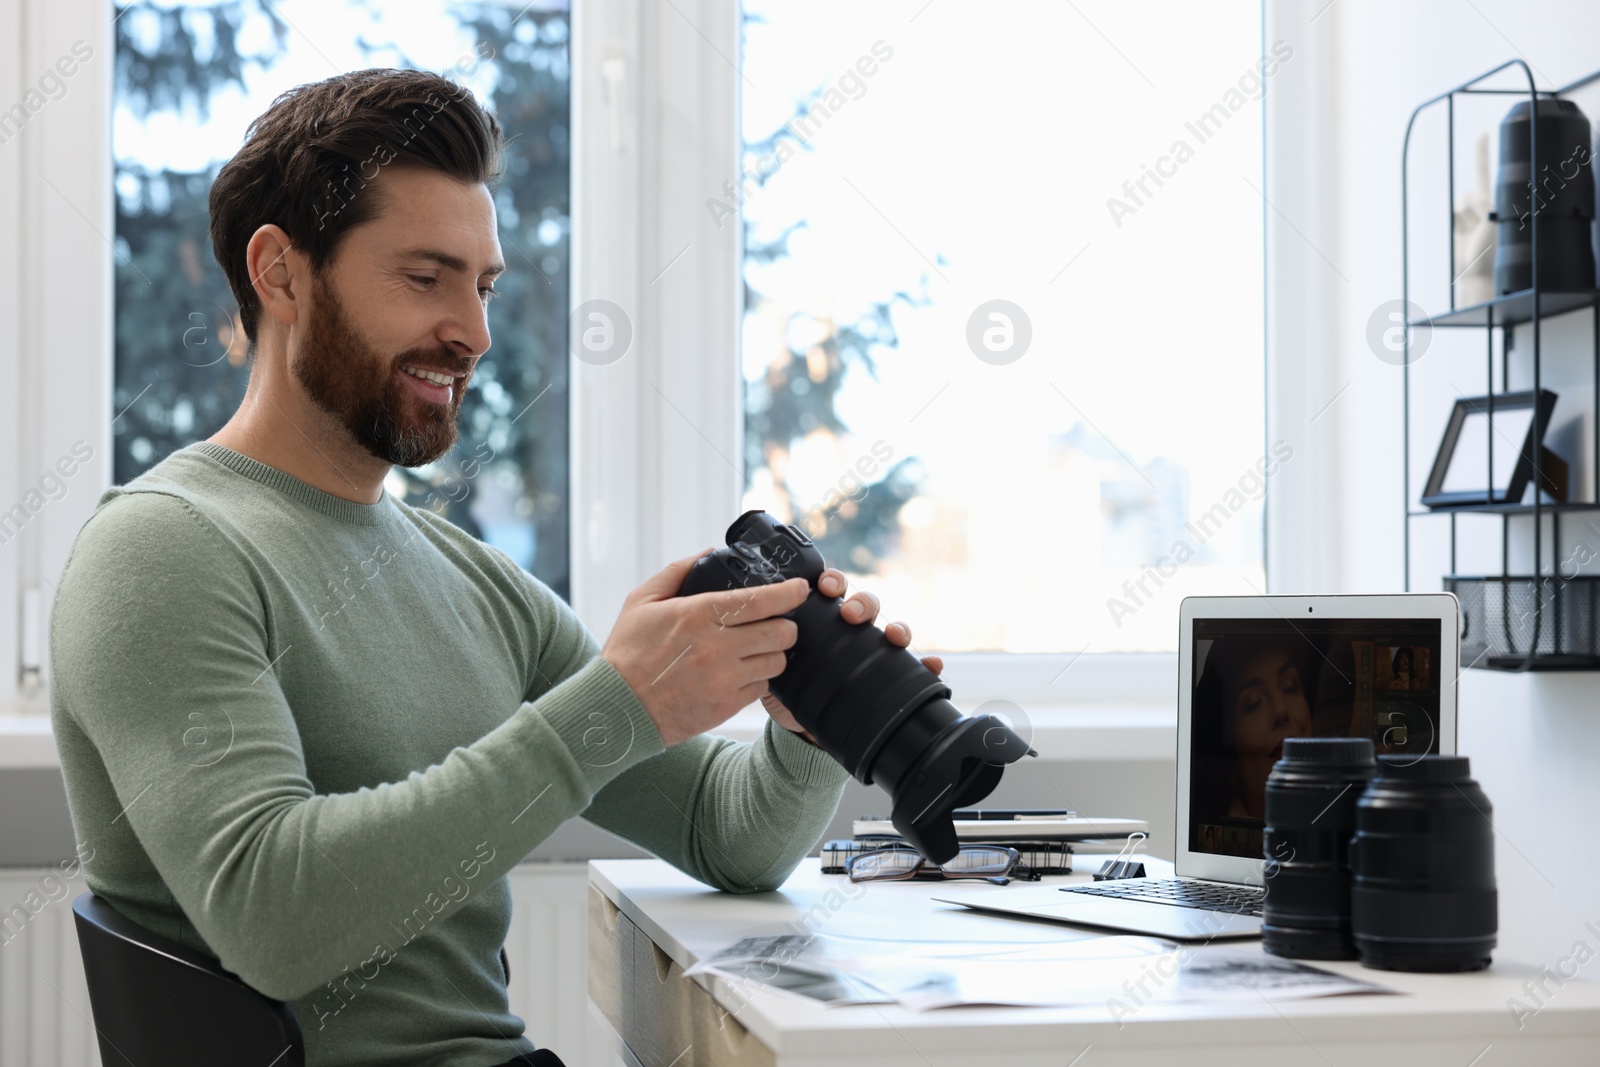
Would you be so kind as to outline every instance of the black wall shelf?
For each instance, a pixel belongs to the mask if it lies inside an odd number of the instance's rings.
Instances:
[[[1492,300],[1410,322],[1410,326],[1428,326],[1434,328],[1477,328],[1519,325],[1533,320],[1534,290],[1528,289],[1498,297]],[[1538,299],[1542,318],[1548,318],[1600,304],[1600,289],[1575,292],[1543,292]]]
[[[1505,671],[1600,669],[1600,577],[1564,573],[1554,559],[1546,572],[1542,549],[1546,528],[1557,556],[1561,551],[1561,515],[1600,510],[1600,426],[1595,427],[1589,501],[1547,502],[1535,487],[1531,503],[1491,501],[1419,510],[1411,487],[1411,346],[1416,328],[1477,328],[1485,330],[1485,394],[1510,392],[1511,329],[1531,323],[1532,390],[1536,396],[1541,388],[1541,321],[1587,309],[1591,311],[1593,417],[1600,421],[1600,290],[1550,291],[1539,285],[1539,225],[1533,224],[1531,236],[1531,287],[1465,307],[1455,307],[1456,264],[1453,238],[1449,260],[1449,310],[1407,322],[1403,360],[1404,589],[1411,588],[1411,524],[1414,519],[1448,516],[1450,568],[1441,581],[1460,600],[1463,618],[1462,665]],[[1410,309],[1409,168],[1412,134],[1419,114],[1442,103],[1448,111],[1446,204],[1453,216],[1455,205],[1455,97],[1485,95],[1520,96],[1530,101],[1530,172],[1538,167],[1538,99],[1558,98],[1600,79],[1600,70],[1555,90],[1538,90],[1528,64],[1514,58],[1416,106],[1407,124],[1401,160],[1403,306]],[[1501,573],[1497,575],[1457,575],[1457,517],[1467,512],[1501,516]],[[1526,517],[1532,519],[1532,569],[1527,575],[1512,575],[1509,549],[1511,520]],[[1481,88],[1488,80],[1515,67],[1526,81],[1527,89]],[[1501,376],[1496,389],[1493,334],[1498,327],[1502,336]],[[1494,433],[1487,435],[1485,472],[1493,470]],[[1536,408],[1533,440],[1542,441],[1546,429]],[[1532,457],[1532,487],[1542,485],[1537,454]],[[1532,196],[1531,218],[1539,218],[1539,196]]]
[[[1426,509],[1415,509],[1408,512],[1408,517],[1412,517],[1463,514],[1534,515],[1535,505],[1528,503],[1500,503],[1444,505]],[[1547,514],[1565,513],[1600,510],[1600,503],[1589,501],[1544,503],[1538,509]]]

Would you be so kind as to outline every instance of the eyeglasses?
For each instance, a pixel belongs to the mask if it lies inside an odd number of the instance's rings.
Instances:
[[[915,850],[904,848],[892,848],[857,854],[849,857],[845,864],[846,874],[852,882],[883,880],[980,878],[1002,886],[1014,878],[1037,881],[1041,876],[1020,862],[1020,854],[1015,848],[987,846],[968,846],[962,848],[953,859],[942,865],[933,864]]]

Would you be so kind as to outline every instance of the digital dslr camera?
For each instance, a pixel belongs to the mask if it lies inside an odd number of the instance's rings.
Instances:
[[[786,651],[787,667],[768,687],[823,749],[864,785],[876,782],[892,796],[892,824],[911,846],[935,864],[950,861],[960,849],[950,812],[979,802],[996,787],[1006,766],[1035,751],[1002,720],[990,715],[965,717],[948,701],[952,691],[908,650],[893,645],[876,625],[846,622],[839,614],[840,598],[825,597],[815,587],[826,565],[820,552],[804,533],[758,509],[742,514],[726,532],[727,546],[698,559],[678,592],[679,596],[773,584],[801,576],[812,588],[804,603],[784,616],[797,622],[797,642]]]

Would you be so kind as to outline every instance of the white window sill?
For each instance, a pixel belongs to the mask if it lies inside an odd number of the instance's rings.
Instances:
[[[1147,760],[1172,760],[1176,751],[1175,714],[1171,708],[1077,706],[1034,710],[1024,729],[1040,758],[1055,761]],[[0,716],[0,770],[59,767],[59,761],[48,716]],[[762,730],[767,717],[759,704],[752,704],[713,732],[737,740],[754,740]]]
[[[49,768],[60,766],[49,717],[44,715],[0,716],[0,769]]]
[[[1029,709],[1030,720],[1021,730],[1042,759],[1054,761],[1174,760],[1176,751],[1176,715],[1173,707],[1079,706]],[[768,718],[759,704],[750,705],[712,732],[736,740],[753,740],[758,736]]]

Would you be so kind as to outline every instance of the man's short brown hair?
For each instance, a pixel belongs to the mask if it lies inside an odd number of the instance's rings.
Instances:
[[[494,186],[502,173],[502,134],[496,117],[481,107],[470,91],[436,74],[414,70],[376,68],[347,73],[287,90],[251,124],[241,149],[219,172],[209,196],[210,233],[215,255],[238,302],[243,329],[253,355],[260,309],[246,262],[246,247],[255,230],[268,223],[280,226],[320,276],[332,260],[343,234],[378,215],[381,204],[373,181],[385,165],[411,165],[432,168],[464,182]]]

